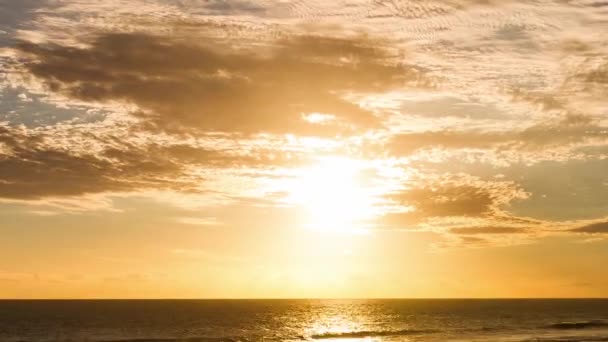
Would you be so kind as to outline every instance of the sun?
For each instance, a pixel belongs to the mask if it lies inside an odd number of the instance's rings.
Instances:
[[[352,232],[365,230],[365,222],[374,216],[373,197],[362,176],[364,167],[362,161],[339,157],[328,157],[319,160],[317,164],[300,170],[289,192],[288,201],[302,208],[305,213],[305,227],[317,230],[333,232],[344,231]]]

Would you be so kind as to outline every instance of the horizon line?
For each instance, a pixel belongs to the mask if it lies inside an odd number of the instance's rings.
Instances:
[[[174,298],[170,297],[164,298],[128,298],[123,298],[0,298],[0,301],[274,301],[303,300],[387,300],[608,300],[608,297],[356,297],[350,298],[328,297],[314,297],[270,298],[262,297],[258,298],[254,297],[244,298],[232,298],[228,297],[224,298]]]

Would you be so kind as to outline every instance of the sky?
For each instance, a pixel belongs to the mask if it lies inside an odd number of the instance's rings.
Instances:
[[[608,297],[608,107],[608,2],[597,0],[105,0],[0,0],[0,298],[106,298],[545,297]]]

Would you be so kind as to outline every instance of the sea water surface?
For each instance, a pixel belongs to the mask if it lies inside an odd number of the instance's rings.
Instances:
[[[531,341],[608,341],[608,300],[417,300],[170,300],[52,301],[0,301],[0,341],[154,341],[158,342],[183,341],[195,342],[220,341]]]

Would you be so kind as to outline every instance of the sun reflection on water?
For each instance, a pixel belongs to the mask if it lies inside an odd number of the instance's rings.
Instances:
[[[363,336],[366,331],[370,331],[372,323],[367,313],[360,310],[355,310],[351,305],[345,304],[336,306],[328,306],[325,311],[318,312],[316,317],[311,322],[309,328],[306,329],[305,336],[316,341],[366,342],[383,341],[380,337]],[[360,336],[356,335],[363,334]]]

